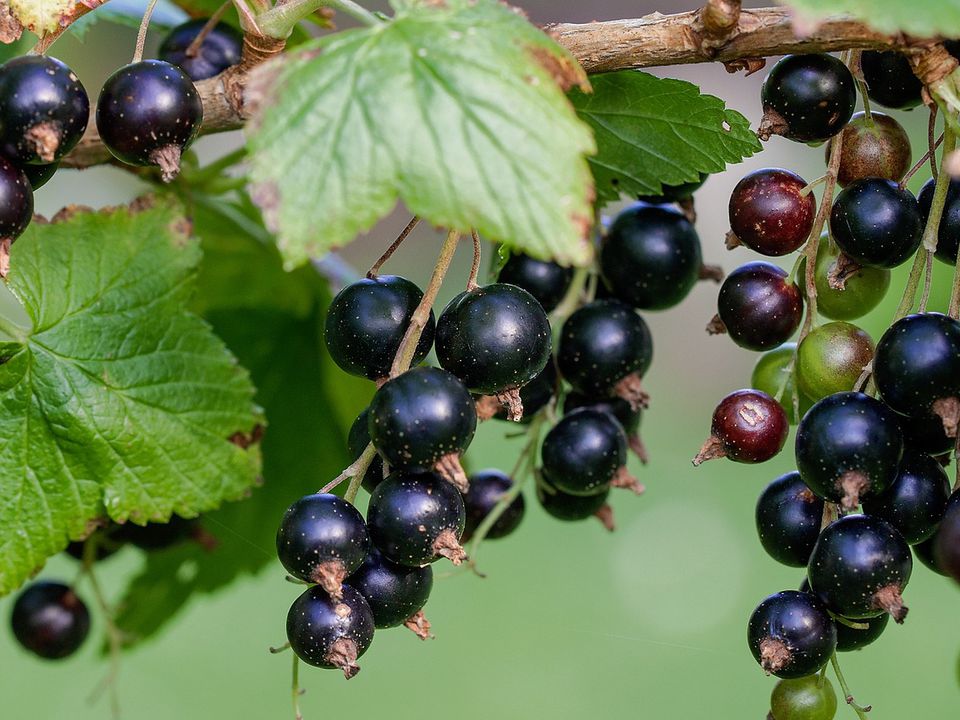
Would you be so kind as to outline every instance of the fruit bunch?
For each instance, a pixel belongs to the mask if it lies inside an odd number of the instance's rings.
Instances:
[[[827,55],[787,56],[774,66],[763,84],[761,138],[777,134],[798,142],[828,142],[826,175],[811,184],[788,170],[770,167],[749,174],[738,183],[730,197],[728,248],[743,246],[770,258],[804,249],[790,273],[767,261],[751,261],[730,273],[719,291],[717,314],[707,330],[727,333],[739,347],[762,352],[752,376],[752,388],[729,393],[716,408],[709,437],[693,464],[720,457],[743,463],[760,463],[777,455],[786,443],[790,424],[796,424],[795,470],[775,479],[762,492],[756,505],[756,525],[762,547],[778,562],[807,570],[802,588],[770,594],[751,614],[747,631],[749,648],[764,671],[782,678],[771,698],[773,720],[833,718],[837,704],[831,684],[820,673],[831,660],[849,702],[862,718],[865,710],[854,702],[836,661],[836,653],[861,649],[878,639],[891,619],[902,624],[908,612],[902,594],[912,574],[914,554],[935,571],[960,578],[960,489],[952,489],[944,467],[950,463],[960,417],[960,327],[955,300],[948,315],[927,311],[928,288],[916,313],[910,315],[921,270],[929,274],[933,257],[956,264],[960,197],[945,171],[924,185],[919,201],[905,186],[911,175],[911,146],[902,125],[888,115],[868,110],[855,114],[856,82],[846,63]],[[860,60],[871,100],[899,109],[920,103],[920,86],[902,55],[864,52]],[[875,309],[890,285],[890,270],[916,257],[913,277],[900,312],[877,343],[852,321]],[[818,208],[812,189],[822,182],[826,186]]]

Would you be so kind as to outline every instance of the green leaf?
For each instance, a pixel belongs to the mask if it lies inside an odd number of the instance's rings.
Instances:
[[[590,174],[584,156],[594,150],[589,129],[579,121],[556,81],[584,82],[584,75],[571,56],[540,31],[497,0],[449,0],[444,3],[404,3],[394,20],[379,26],[343,32],[316,41],[261,70],[250,94],[261,99],[248,132],[256,197],[270,225],[278,230],[280,247],[291,266],[344,243],[391,211],[399,198],[413,211],[436,225],[467,231],[474,226],[490,240],[503,242],[538,257],[552,256],[565,263],[586,263],[592,252],[585,238],[592,219]]]
[[[622,195],[658,195],[664,185],[677,185],[698,180],[701,173],[721,172],[727,163],[736,163],[760,150],[761,146],[747,119],[737,112],[726,108],[723,100],[709,95],[702,95],[696,86],[684,81],[660,78],[638,71],[621,71],[592,77],[593,94],[571,91],[571,98],[581,118],[593,128],[598,150],[590,160],[599,202],[614,202]]]
[[[808,34],[815,29],[817,21],[829,16],[848,15],[881,32],[894,34],[902,32],[921,37],[939,36],[945,33],[949,36],[955,35],[960,25],[960,0],[920,0],[916,2],[903,2],[899,0],[791,0],[787,1],[777,0],[781,4],[790,7],[795,13],[795,24]]]
[[[92,522],[107,516],[116,521],[166,521],[173,512],[188,518],[244,495],[259,472],[259,447],[230,441],[250,434],[263,419],[253,402],[250,378],[201,319],[185,311],[200,253],[177,206],[159,201],[152,207],[91,212],[81,211],[52,224],[33,223],[12,247],[8,287],[23,306],[29,327],[19,327],[7,313],[0,320],[11,340],[0,345],[0,404],[0,595],[14,589],[51,556],[89,532]]]

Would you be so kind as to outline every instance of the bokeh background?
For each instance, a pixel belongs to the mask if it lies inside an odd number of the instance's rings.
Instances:
[[[435,590],[426,610],[438,638],[423,644],[404,629],[378,633],[357,678],[347,683],[335,673],[306,668],[301,672],[304,717],[488,720],[492,718],[659,718],[729,720],[763,719],[774,682],[760,671],[745,646],[745,624],[752,609],[767,594],[797,586],[803,573],[780,566],[765,555],[755,535],[753,513],[756,497],[767,481],[792,468],[791,440],[780,457],[760,467],[718,461],[694,469],[689,462],[707,433],[713,405],[727,392],[747,385],[756,356],[703,331],[714,310],[717,285],[702,283],[676,310],[646,315],[655,336],[655,360],[646,382],[653,399],[641,431],[652,457],[647,467],[631,466],[648,488],[644,497],[614,494],[618,530],[610,535],[595,521],[564,525],[543,514],[529,492],[527,518],[515,536],[483,546],[480,564],[485,580],[438,563]],[[124,717],[140,720],[278,719],[290,717],[290,655],[270,656],[266,647],[283,642],[286,609],[298,592],[275,563],[257,577],[242,579],[215,596],[196,599],[159,637],[124,656],[118,684]],[[892,626],[874,646],[840,659],[859,702],[874,704],[873,720],[956,717],[958,705],[959,589],[918,564],[905,597],[912,610],[904,627]],[[106,700],[87,701],[108,669],[94,641],[67,663],[46,664],[19,650],[8,632],[0,632],[0,718],[98,720],[110,714]],[[812,180],[823,172],[823,152],[774,138],[762,154],[709,179],[697,196],[698,224],[706,260],[729,269],[754,258],[747,249],[725,251],[726,201],[734,184],[748,169],[783,165]],[[145,189],[132,175],[107,167],[60,174],[37,194],[38,212],[50,215],[67,202],[98,206],[126,201]],[[54,51],[77,70],[92,96],[107,73],[127,60],[133,48],[133,30],[103,25],[93,29],[83,44],[67,36]],[[691,9],[678,2],[532,0],[520,3],[535,21],[585,21]],[[693,81],[758,123],[761,72],[754,76],[728,75],[720,66],[668,68],[663,73]],[[520,443],[503,423],[486,423],[468,452],[469,466],[511,468]],[[397,255],[388,270],[425,283],[440,237],[422,227]],[[400,210],[339,255],[355,268],[367,267],[408,218]],[[140,561],[130,549],[101,568],[100,580],[114,597]],[[904,271],[896,274],[887,300],[861,323],[877,339],[887,325],[903,287]],[[458,256],[440,301],[459,291],[470,264],[466,245]],[[898,113],[914,139],[915,158],[926,145],[924,113]],[[200,157],[213,158],[240,142],[236,134],[200,140]],[[950,281],[949,269],[938,263],[931,308],[944,310]],[[71,560],[53,559],[42,576],[71,579],[77,570]],[[6,622],[11,602],[0,600],[0,614]],[[272,547],[250,547],[250,552],[273,554]],[[928,175],[922,170],[914,181],[914,191]],[[837,717],[854,717],[843,706]]]

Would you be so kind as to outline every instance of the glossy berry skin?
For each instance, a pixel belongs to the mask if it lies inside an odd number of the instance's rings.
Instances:
[[[352,504],[332,494],[311,494],[298,499],[286,511],[281,521],[276,538],[277,554],[285,569],[293,576],[309,583],[320,583],[332,594],[336,595],[340,585],[346,577],[361,565],[370,547],[370,539],[363,517]]]
[[[448,372],[436,368],[422,367],[410,370],[384,384],[376,393],[369,407],[368,430],[375,447],[392,468],[429,470],[445,455],[460,455],[472,440],[477,424],[476,408],[471,395],[459,380]]]
[[[952,503],[937,531],[936,539],[933,548],[933,555],[937,567],[944,573],[960,583],[960,507]]]
[[[462,293],[454,298],[443,311],[438,319],[436,333],[436,351],[440,366],[457,376],[472,391],[489,394],[522,387],[542,371],[550,358],[551,348],[550,324],[542,307],[530,293],[514,285],[496,283]]]
[[[22,168],[32,190],[35,191],[47,183],[55,174],[59,167],[59,163],[51,163],[42,165],[26,165]]]
[[[216,76],[228,68],[239,63],[243,45],[243,38],[241,33],[226,23],[219,22],[214,26],[201,43],[196,54],[191,57],[187,57],[187,50],[207,24],[209,18],[201,18],[189,21],[173,28],[160,44],[158,51],[158,59],[180,67],[194,82]]]
[[[805,242],[812,228],[816,212],[816,201],[813,193],[801,194],[807,182],[798,175],[790,171],[776,168],[764,168],[750,173],[740,180],[731,194],[728,208],[731,230],[742,244],[759,253],[768,256],[781,256],[793,252]]]
[[[944,429],[942,419],[931,413],[923,417],[918,416],[912,417],[898,414],[905,447],[923,453],[936,456],[952,451],[956,444],[956,439],[948,436]]]
[[[523,254],[512,253],[498,274],[498,282],[517,286],[529,292],[540,304],[545,312],[549,312],[555,308],[565,296],[573,277],[573,269],[561,266],[553,262],[539,260]]]
[[[421,289],[405,278],[391,275],[381,275],[373,279],[365,278],[343,288],[332,301],[327,312],[324,335],[327,348],[336,364],[347,373],[375,380],[389,375],[391,365],[414,312],[423,296]],[[432,311],[422,333],[411,364],[415,366],[425,358],[432,347],[435,331],[435,321]]]
[[[853,628],[838,621],[835,623],[837,628],[837,652],[849,652],[861,649],[873,643],[882,635],[888,624],[891,615],[884,614],[877,617],[858,620],[853,622],[867,625],[866,629]]]
[[[557,392],[558,386],[558,375],[555,361],[552,356],[540,373],[518,390],[523,409],[523,415],[519,422],[526,424],[530,423],[535,415],[547,406]],[[501,408],[494,417],[507,421],[508,417],[507,409]]]
[[[14,635],[23,647],[42,658],[52,660],[63,659],[77,651],[88,635],[90,628],[90,616],[86,605],[68,586],[57,582],[40,581],[29,584],[17,597],[12,610],[11,623]]]
[[[709,177],[709,173],[700,173],[700,177],[697,181],[693,181],[676,185],[662,185],[660,195],[641,195],[636,198],[640,201],[652,204],[661,204],[678,203],[687,200],[692,197],[695,192],[700,189]]]
[[[855,620],[870,618],[889,612],[899,623],[906,616],[906,609],[900,601],[900,595],[909,580],[912,570],[912,555],[908,544],[895,528],[884,520],[869,515],[847,515],[832,523],[823,530],[813,550],[808,567],[808,577],[811,589],[834,613]],[[891,603],[884,599],[884,590],[894,588],[897,602]]]
[[[97,128],[105,145],[116,158],[125,163],[138,166],[159,165],[167,172],[164,161],[158,154],[171,150],[176,156],[176,167],[179,163],[179,155],[190,146],[198,134],[203,117],[203,109],[200,97],[192,81],[184,71],[172,64],[157,60],[146,60],[121,67],[105,81],[98,100],[96,115]],[[176,175],[175,167],[170,170]]]
[[[852,390],[864,368],[874,358],[874,344],[872,338],[860,328],[847,322],[833,322],[814,328],[799,345],[796,365],[797,381],[803,394],[815,401],[835,393]]]
[[[837,181],[840,187],[845,187],[855,181],[867,178],[881,178],[899,182],[911,166],[912,152],[909,137],[901,124],[889,115],[874,111],[869,122],[863,112],[856,113],[843,131],[840,162],[837,174]]]
[[[433,571],[431,566],[413,567],[399,565],[388,560],[374,548],[367,556],[361,565],[347,580],[347,585],[357,590],[366,600],[373,615],[375,628],[379,629],[399,626],[424,607],[429,597],[433,584]]]
[[[702,263],[700,240],[693,226],[682,213],[668,206],[639,203],[622,211],[614,220],[610,227],[600,253],[600,268],[603,279],[613,296],[634,307],[641,309],[658,310],[673,307],[682,301],[698,281]]]
[[[872,397],[856,392],[845,392],[832,395],[816,403],[800,421],[796,438],[796,462],[803,481],[819,496],[834,502],[842,502],[848,510],[854,509],[862,497],[883,492],[895,480],[903,449],[903,442],[897,417],[887,406]]]
[[[432,563],[440,558],[442,548],[436,544],[442,535],[452,535],[454,540],[459,540],[464,530],[466,518],[464,502],[458,490],[449,482],[432,473],[415,473],[399,471],[391,474],[372,494],[367,514],[367,524],[374,544],[386,558],[401,565],[416,567]]]
[[[616,474],[626,463],[627,441],[623,428],[609,413],[584,408],[565,415],[544,438],[541,451],[544,474],[557,489],[572,495],[589,495],[601,492],[608,487]]]
[[[83,86],[68,65],[54,58],[41,55],[30,55],[12,58],[0,68],[0,154],[18,165],[54,163],[60,160],[78,144],[86,128],[89,118],[89,99]]]
[[[329,669],[341,668],[347,678],[353,677],[360,669],[356,664],[356,659],[363,655],[373,641],[375,622],[371,608],[363,596],[354,588],[344,584],[342,598],[338,600],[332,598],[319,586],[310,587],[296,599],[289,609],[286,624],[287,637],[292,649],[301,660],[313,666]]]
[[[711,428],[711,438],[694,463],[713,457],[725,457],[740,463],[756,463],[765,462],[779,453],[785,443],[789,430],[789,423],[783,408],[770,395],[751,389],[734,391],[724,397],[714,411]],[[720,454],[712,453],[706,447],[719,445]]]
[[[786,414],[788,421],[791,425],[798,423],[794,405],[794,396],[797,391],[795,387],[794,360],[797,344],[790,342],[782,345],[761,355],[754,367],[751,377],[750,387],[775,398],[783,390],[779,403]],[[799,416],[803,416],[813,403],[810,399],[801,394],[799,400]]]
[[[761,97],[765,116],[775,116],[775,132],[795,141],[808,143],[825,141],[840,131],[850,119],[855,109],[856,91],[853,77],[845,65],[836,58],[825,54],[787,55],[776,63],[765,80],[761,92]]]
[[[920,104],[922,100],[921,96],[922,84],[913,71],[908,60],[903,54],[893,51],[863,51],[861,58],[861,68],[868,90],[868,95],[871,100],[885,107],[897,109],[910,109]]]
[[[759,351],[772,349],[786,342],[798,328],[802,319],[803,305],[803,295],[798,285],[790,280],[786,271],[770,263],[761,261],[748,263],[739,267],[728,275],[722,284],[718,298],[718,314],[730,337],[737,345],[746,349]]]
[[[939,462],[930,456],[913,450],[907,450],[902,457],[897,477],[892,485],[879,496],[863,501],[864,513],[884,519],[896,528],[910,545],[919,543],[931,537],[944,516],[950,492],[950,484],[947,474]]]
[[[794,471],[774,479],[762,492],[757,502],[755,513],[757,531],[762,545],[769,555],[782,564],[792,567],[806,567],[820,531],[824,503],[811,492],[802,481],[798,472]]]
[[[196,519],[186,519],[175,515],[166,523],[149,523],[143,526],[128,522],[117,527],[109,536],[112,541],[122,543],[126,542],[148,552],[165,549],[185,541],[195,534],[198,528],[198,523]]]
[[[831,210],[830,227],[835,242],[846,255],[859,264],[871,267],[892,268],[901,264],[914,255],[921,241],[922,223],[917,199],[907,190],[899,188],[897,182],[876,178],[868,178],[853,182],[838,195]]]
[[[631,307],[617,300],[598,300],[585,305],[572,314],[562,326],[557,354],[558,367],[562,376],[577,390],[587,395],[604,396],[612,394],[617,383],[634,372],[642,377],[650,367],[653,355],[652,337],[646,323]]]
[[[563,407],[564,413],[571,413],[580,408],[586,408],[609,413],[619,422],[628,436],[636,434],[639,428],[642,417],[642,410],[633,408],[628,401],[618,397],[612,397],[597,399],[589,397],[575,391],[565,394]]]
[[[370,442],[369,427],[369,408],[365,408],[357,417],[351,425],[348,435],[347,447],[351,457],[354,461],[360,457]],[[372,492],[374,488],[384,480],[383,467],[383,461],[379,454],[375,454],[362,480],[362,487],[368,492]]]
[[[912,314],[897,321],[884,334],[878,344],[874,364],[874,376],[881,398],[894,410],[910,416],[925,417],[931,413],[937,400],[960,397],[960,322],[940,313]]]
[[[593,495],[574,495],[560,491],[550,483],[548,479],[543,478],[537,487],[537,497],[540,505],[549,515],[558,520],[566,522],[578,522],[594,516],[606,506],[608,497],[610,492],[609,487]]]
[[[32,189],[29,181],[24,172],[0,156],[0,238],[9,238],[14,239],[20,236],[32,220],[34,205]]]
[[[748,625],[748,643],[755,658],[767,672],[781,678],[800,678],[817,672],[826,664],[836,647],[836,628],[823,603],[809,593],[787,590],[769,596],[754,610]]]
[[[938,230],[938,241],[935,258],[953,266],[956,262],[960,243],[960,180],[951,180],[948,187],[947,194]],[[935,181],[931,178],[922,187],[918,196],[918,201],[924,226],[926,224],[932,203],[935,186]]]
[[[826,318],[834,320],[853,320],[861,317],[877,307],[886,294],[890,284],[891,273],[889,269],[873,267],[862,267],[846,278],[844,289],[832,288],[829,281],[829,276],[837,262],[840,254],[840,250],[825,233],[819,244],[814,276],[817,293],[817,309],[819,314]],[[802,258],[796,275],[800,278],[805,277],[806,260]]]
[[[939,562],[939,558],[935,556],[939,538],[940,530],[942,526],[942,522],[937,527],[931,537],[924,541],[913,546],[915,556],[930,570],[942,576],[947,576],[948,574]],[[948,501],[944,517],[960,512],[957,508],[960,508],[960,491],[955,491],[951,495]]]
[[[771,694],[771,715],[774,720],[833,720],[837,710],[837,698],[833,686],[828,678],[817,675],[811,675],[806,677],[779,681]],[[841,626],[837,624],[838,634]]]
[[[461,540],[464,544],[469,540],[505,494],[513,488],[514,482],[507,474],[495,469],[486,469],[470,475],[468,492],[463,494],[466,516],[466,523]],[[499,539],[512,534],[519,526],[525,514],[525,501],[522,494],[518,494],[510,503],[490,528],[484,539]]]

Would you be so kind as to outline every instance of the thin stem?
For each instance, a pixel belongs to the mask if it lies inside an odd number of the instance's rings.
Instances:
[[[801,196],[806,196],[814,189],[821,184],[827,181],[828,177],[826,174],[824,174],[815,179],[802,188],[800,192]]]
[[[223,171],[245,160],[248,154],[246,146],[241,146],[204,166],[196,171],[189,173],[189,179],[192,184],[204,184],[213,180],[221,175]]]
[[[396,239],[378,259],[366,274],[367,278],[372,279],[376,278],[381,268],[392,256],[399,247],[407,238],[420,222],[420,217],[415,215],[402,230]]]
[[[589,268],[583,267],[579,267],[575,271],[569,287],[564,297],[560,303],[550,314],[549,317],[552,327],[559,328],[563,321],[573,313],[580,305],[589,275]]]
[[[328,7],[353,17],[366,26],[376,26],[384,24],[383,20],[374,13],[364,8],[352,0],[290,0],[286,2],[277,4],[272,8],[258,15],[257,19],[258,25],[262,33],[268,36],[278,38],[286,38],[297,23],[323,7]]]
[[[271,654],[279,654],[291,649],[291,643],[288,641],[278,646],[270,646],[268,649]]]
[[[935,154],[935,150],[938,143],[934,142],[938,106],[934,105],[930,111],[928,122],[928,146],[927,157],[930,163],[932,177],[936,180],[938,175],[938,171]],[[945,123],[945,130],[949,125],[949,123]]]
[[[295,720],[304,720],[300,708],[299,700],[301,695],[301,691],[299,685],[299,657],[293,652],[291,694]]]
[[[939,147],[943,140],[942,132],[933,144],[904,176],[900,181],[899,185],[902,189],[906,187],[912,177],[926,164],[932,153]]]
[[[227,0],[214,12],[198,34],[190,44],[185,51],[185,56],[189,58],[193,58],[197,56],[203,43],[222,18],[227,10],[232,4],[231,0]]]
[[[932,288],[932,281],[934,253],[928,250],[922,251],[925,261],[924,283],[920,301],[918,308],[918,312],[922,313],[926,312]]]
[[[335,478],[321,489],[318,493],[322,494],[330,492],[337,487],[348,478],[357,480],[357,487],[361,483],[364,476],[376,454],[376,450],[371,442],[366,447],[361,455],[350,465],[346,468]],[[345,497],[348,501],[352,502],[356,495],[356,489],[350,498]],[[348,488],[347,495],[351,491]],[[354,487],[352,482],[350,488]]]
[[[914,257],[914,261],[909,274],[900,303],[894,315],[893,323],[904,317],[909,313],[913,306],[920,280],[925,265],[924,250],[921,248]]]
[[[146,7],[139,29],[134,54],[132,60],[133,63],[141,62],[143,55],[147,32],[157,0],[150,0]]]
[[[120,705],[117,690],[117,679],[119,675],[123,634],[114,621],[113,610],[107,602],[94,570],[94,564],[96,560],[97,538],[94,534],[85,542],[83,550],[83,573],[89,582],[90,588],[96,604],[103,618],[108,640],[110,664],[109,672],[91,698],[96,698],[103,689],[109,689],[112,715],[116,718],[120,718]]]
[[[840,668],[836,652],[831,655],[830,661],[843,693],[846,701],[854,710],[860,720],[868,720],[867,712],[871,709],[869,706],[864,707],[856,703],[844,676]]]
[[[467,291],[471,291],[479,287],[477,280],[481,262],[481,243],[479,235],[475,229],[471,229],[471,234],[473,245],[473,257],[471,269],[468,278],[466,286]]]
[[[858,50],[853,52],[851,60],[851,68],[864,108],[864,117],[868,125],[872,125],[873,121],[870,102],[866,85],[863,79],[863,75],[861,65],[862,51]]]

